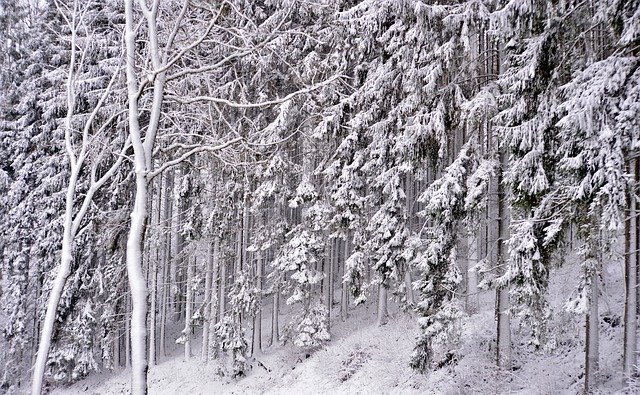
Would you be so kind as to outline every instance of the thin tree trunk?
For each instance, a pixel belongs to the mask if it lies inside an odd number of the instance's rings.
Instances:
[[[215,316],[211,307],[213,303],[212,291],[213,273],[213,264],[214,260],[213,253],[213,243],[209,247],[207,265],[205,272],[205,292],[203,304],[205,306],[204,313],[204,321],[202,335],[202,340],[201,357],[204,362],[207,362],[209,358],[208,352],[209,348],[209,340],[210,322]]]
[[[324,301],[327,311],[327,316],[326,321],[327,329],[330,333],[331,321],[331,315],[332,301],[331,296],[333,276],[333,249],[334,239],[329,239],[328,245],[326,251],[324,262],[324,271],[325,277],[323,281],[323,295]]]
[[[623,360],[623,373],[626,378],[631,378],[635,372],[637,344],[637,267],[636,252],[639,246],[636,244],[638,227],[637,222],[638,221],[636,208],[635,197],[633,191],[629,195],[628,214],[625,223],[625,290],[624,323]],[[636,160],[632,160],[629,169],[635,172],[636,166]]]
[[[599,366],[599,326],[598,297],[598,278],[597,271],[593,270],[591,274],[591,282],[589,288],[589,309],[586,315],[585,348],[585,375],[584,390],[585,394],[590,393],[596,382],[596,376]]]
[[[160,259],[161,251],[160,246],[154,242],[155,256],[152,260],[151,275],[151,292],[150,296],[151,302],[150,330],[149,347],[149,363],[152,367],[157,364],[157,358],[156,349],[157,344],[156,337],[157,315],[157,291],[158,269],[158,263]],[[161,225],[161,215],[162,209],[161,205],[162,199],[162,177],[160,177],[158,181],[158,194],[155,207],[155,220],[156,232],[159,232]],[[152,208],[152,210],[152,216],[154,213]]]
[[[343,280],[342,282],[342,287],[341,310],[341,317],[342,321],[346,321],[348,318],[348,312],[349,294],[348,290],[347,285]],[[344,242],[344,253],[343,262],[343,274],[346,267],[345,262],[349,257],[351,252],[350,247],[350,236],[348,233],[347,238]]]
[[[115,332],[116,334],[113,343],[113,360],[114,368],[117,369],[120,367],[120,344],[121,340],[120,327],[117,323],[116,326]]]
[[[160,332],[160,356],[166,356],[166,327],[168,311],[168,307],[170,299],[170,280],[171,258],[172,235],[171,230],[171,219],[173,211],[173,206],[171,197],[172,195],[171,191],[173,187],[173,171],[169,169],[165,179],[164,210],[164,222],[163,220],[165,234],[164,237],[165,243],[164,243],[162,287],[162,298]]]
[[[218,305],[222,299],[217,296],[217,284],[222,284],[222,278],[219,274],[221,270],[219,257],[220,245],[220,236],[215,236],[213,245],[212,268],[212,284],[210,308],[210,316],[208,324],[209,336],[208,356],[209,360],[217,356],[217,348],[215,348],[215,326],[218,320],[222,318],[222,309],[218,310]]]
[[[468,302],[467,309],[469,314],[475,314],[478,310],[479,304],[477,275],[475,271],[468,269]],[[478,262],[478,251],[479,245],[478,241],[479,237],[477,237],[472,240],[468,240],[472,245],[467,249],[471,251],[470,258],[471,261],[475,266]]]
[[[263,264],[261,255],[260,251],[256,251],[256,263],[257,267],[256,280],[256,289],[259,291],[258,302],[259,305],[255,316],[253,322],[253,330],[252,353],[252,357],[261,354],[262,350],[262,294],[263,270],[262,268]]]
[[[227,273],[226,275],[227,262],[222,261],[220,264],[220,273],[219,296],[219,318],[221,323],[225,316],[226,300],[226,295]],[[219,352],[221,355],[223,351],[222,348],[222,344],[219,344]]]
[[[506,242],[509,236],[508,231],[509,214],[508,209],[508,202],[503,184],[503,173],[505,169],[507,161],[507,156],[505,150],[501,148],[499,153],[501,166],[493,190],[497,193],[494,196],[494,206],[497,210],[495,219],[492,223],[493,227],[492,237],[496,240],[495,245],[495,252],[493,255],[497,270],[499,276],[504,274],[508,260]],[[497,341],[497,362],[498,366],[506,370],[511,370],[511,342],[510,325],[509,302],[509,285],[502,287],[497,287],[496,292]],[[495,146],[499,147],[495,134],[494,136]]]
[[[275,286],[273,297],[272,321],[271,336],[271,345],[272,347],[278,344],[279,338],[279,324],[278,320],[279,316],[279,296],[280,292],[279,287]]]
[[[188,256],[186,260],[187,264],[187,276],[185,290],[185,320],[184,335],[186,339],[184,345],[184,359],[187,360],[191,358],[191,334],[192,328],[191,321],[193,314],[192,310],[193,302],[193,291],[192,293],[195,261],[196,258],[190,259]]]

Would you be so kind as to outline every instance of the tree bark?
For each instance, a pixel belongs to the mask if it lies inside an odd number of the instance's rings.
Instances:
[[[205,272],[205,294],[203,303],[205,307],[204,312],[204,321],[202,335],[202,340],[201,357],[204,362],[207,362],[209,358],[208,354],[209,346],[209,333],[210,327],[209,323],[214,316],[211,307],[213,303],[212,293],[213,267],[214,258],[213,257],[213,243],[209,247],[207,264]]]
[[[256,251],[256,264],[257,268],[256,279],[256,288],[259,292],[258,301],[258,308],[255,316],[253,322],[253,330],[252,353],[252,357],[261,354],[262,350],[262,302],[262,294],[263,270],[262,268],[263,264],[261,255],[260,251]]]
[[[193,294],[192,290],[193,286],[194,269],[195,263],[195,257],[192,259],[188,257],[186,258],[187,266],[187,276],[185,290],[185,320],[184,335],[186,339],[184,345],[184,359],[189,360],[191,356],[191,337],[192,326],[191,322],[193,314],[192,308],[193,306]]]
[[[278,323],[279,315],[279,298],[280,290],[276,285],[274,288],[273,299],[272,319],[271,338],[271,345],[272,347],[278,344],[279,338],[279,321]]]
[[[125,35],[126,55],[129,60],[126,64],[129,130],[134,152],[134,166],[136,186],[133,211],[131,213],[131,222],[127,242],[126,265],[132,303],[131,330],[131,353],[132,375],[131,390],[134,395],[147,394],[147,379],[148,365],[146,352],[147,330],[146,326],[147,312],[147,299],[148,293],[142,269],[142,247],[147,211],[148,173],[147,157],[143,144],[139,124],[138,93],[137,78],[133,61],[136,57],[136,29],[134,25],[133,0],[125,0]]]
[[[221,299],[217,297],[217,284],[222,284],[222,278],[219,274],[221,269],[220,268],[219,252],[220,250],[220,236],[215,236],[213,245],[212,268],[212,283],[210,307],[208,327],[208,341],[209,345],[207,351],[209,361],[217,356],[217,351],[215,348],[215,325],[222,316],[222,310],[218,315],[218,305]]]
[[[593,270],[591,274],[591,282],[589,286],[589,309],[586,315],[585,348],[585,375],[584,390],[585,394],[590,393],[596,382],[596,376],[599,366],[599,323],[598,300],[598,278],[597,271]]]
[[[157,292],[158,264],[161,253],[160,247],[154,240],[155,257],[152,258],[151,271],[151,293],[150,297],[151,301],[150,332],[149,347],[149,362],[152,367],[157,364],[157,356],[156,352],[157,346],[156,336],[157,318]],[[161,221],[162,183],[162,177],[160,177],[158,181],[158,195],[156,199],[152,199],[152,207],[154,200],[157,202],[155,206],[155,213],[152,209],[152,215],[155,214],[155,220],[156,232],[159,232],[161,225]]]
[[[164,237],[163,265],[161,310],[160,337],[159,351],[161,356],[166,356],[166,327],[168,311],[168,306],[170,299],[170,286],[171,252],[172,239],[171,234],[171,221],[173,210],[172,198],[173,178],[173,171],[168,169],[165,179],[164,208],[163,206],[164,216],[163,222],[165,234]]]
[[[494,200],[494,204],[497,209],[495,220],[492,223],[493,230],[492,235],[495,241],[495,253],[493,254],[498,276],[503,275],[505,272],[508,259],[506,243],[509,237],[508,230],[509,213],[508,212],[508,202],[503,184],[503,174],[507,161],[507,156],[504,149],[500,149],[500,161],[501,165],[493,190],[495,191]],[[496,292],[497,343],[497,353],[496,360],[499,367],[506,370],[511,370],[511,342],[510,325],[509,302],[509,285],[502,287],[497,287]],[[498,142],[494,134],[495,147],[498,147]]]
[[[387,295],[387,287],[383,284],[378,284],[378,299],[377,322],[377,326],[381,326],[385,325],[388,321]]]
[[[635,192],[632,190],[628,197],[628,213],[625,223],[625,290],[624,323],[623,358],[623,372],[626,379],[630,378],[635,374],[637,359],[637,286],[637,267],[638,267],[636,251],[638,250],[637,240],[638,222],[635,199]],[[635,172],[637,160],[632,160],[628,170]]]

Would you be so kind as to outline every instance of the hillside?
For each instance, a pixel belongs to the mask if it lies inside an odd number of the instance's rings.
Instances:
[[[203,364],[197,356],[186,362],[177,346],[173,355],[150,370],[149,389],[151,394],[253,394],[257,393],[308,394],[389,394],[393,393],[474,394],[512,393],[519,394],[581,394],[584,366],[584,318],[566,313],[555,314],[550,323],[550,332],[556,347],[551,351],[535,352],[526,345],[526,331],[513,330],[514,367],[512,372],[497,372],[493,361],[495,350],[493,311],[487,309],[463,319],[460,329],[463,335],[459,361],[454,366],[445,366],[426,375],[417,374],[407,367],[417,332],[416,319],[394,309],[389,323],[381,328],[376,325],[375,306],[368,304],[352,311],[352,317],[345,323],[335,318],[332,341],[324,349],[308,354],[290,345],[267,349],[259,359],[261,366],[252,361],[253,368],[245,378],[235,380],[218,376],[219,363]],[[600,373],[597,393],[622,393],[623,383],[613,378],[621,367],[622,328],[620,324],[622,288],[618,282],[606,281],[600,307],[603,319],[600,324]],[[105,395],[130,393],[129,371],[125,369],[116,373],[94,374],[70,387],[58,389],[54,394],[98,394]],[[554,311],[560,312],[570,292],[576,288],[579,275],[577,264],[568,264],[555,271],[550,289],[550,300]],[[606,265],[605,278],[620,278],[621,263]],[[482,294],[482,306],[491,306],[491,294]],[[199,350],[199,344],[194,344],[194,350]]]

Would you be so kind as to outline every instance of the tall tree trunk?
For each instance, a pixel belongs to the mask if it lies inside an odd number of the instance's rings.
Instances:
[[[126,65],[128,104],[128,121],[134,155],[134,166],[136,186],[133,210],[131,214],[131,222],[127,242],[126,265],[132,304],[131,323],[132,375],[131,390],[133,395],[142,395],[147,393],[147,377],[148,367],[146,351],[147,333],[146,323],[147,315],[147,287],[142,269],[142,251],[147,213],[148,184],[147,175],[150,166],[147,162],[151,153],[151,149],[146,151],[143,145],[139,122],[138,95],[137,79],[134,62],[136,58],[136,29],[134,23],[133,0],[125,0],[125,33],[126,55],[129,60]],[[146,133],[152,133],[150,126]],[[160,113],[152,114],[153,119]],[[156,113],[160,110],[158,106]]]
[[[348,318],[348,312],[349,294],[347,284],[343,281],[340,283],[342,284],[341,311],[341,317],[342,321],[346,321]],[[351,241],[349,232],[348,231],[346,240],[344,242],[344,254],[342,264],[343,262],[343,270],[342,272],[344,277],[344,271],[346,268],[345,264],[351,253],[350,244]]]
[[[126,301],[125,322],[124,346],[125,352],[125,367],[128,369],[131,365],[131,338],[130,334],[131,334],[130,330],[131,310],[131,302],[130,295],[131,294],[127,293]]]
[[[162,192],[162,175],[158,180],[158,194],[157,199],[151,199],[153,208],[153,201],[156,201],[155,208],[155,212],[152,207],[152,217],[155,213],[155,218],[156,236],[150,246],[153,244],[153,248],[155,252],[151,265],[151,292],[150,296],[151,304],[149,348],[149,364],[152,366],[156,365],[157,361],[156,351],[157,347],[156,335],[157,319],[157,291],[158,269],[158,264],[161,254],[161,249],[157,242],[161,226],[161,219],[162,208],[161,206],[163,193]]]
[[[132,352],[131,356],[132,372],[132,393],[138,395],[147,393],[147,385],[146,381],[148,368],[146,351],[147,335],[146,321],[147,317],[147,288],[142,270],[142,246],[145,224],[147,195],[147,181],[143,169],[136,169],[136,194],[134,208],[131,214],[131,226],[127,246],[127,270],[132,303],[131,320],[131,346]]]
[[[256,265],[257,269],[256,278],[256,288],[259,292],[258,301],[258,307],[253,323],[252,357],[261,354],[262,350],[262,299],[263,265],[261,252],[258,250],[256,253]]]
[[[73,241],[72,226],[73,204],[73,199],[75,195],[75,183],[70,183],[67,192],[61,256],[61,261],[48,299],[47,306],[41,332],[37,356],[32,379],[32,394],[37,395],[41,394],[46,366],[54,330],[55,321],[58,305],[67,280],[71,272],[71,265],[73,258],[72,245]],[[77,179],[77,175],[73,176],[73,169],[71,179]]]
[[[120,366],[120,344],[121,340],[120,325],[116,324],[115,328],[115,332],[116,334],[113,343],[113,364],[115,369],[118,369]]]
[[[279,338],[279,302],[280,290],[277,284],[274,288],[273,297],[273,301],[271,329],[271,345],[272,347],[278,344]]]
[[[193,314],[192,310],[193,304],[193,281],[195,261],[195,256],[193,260],[189,257],[186,258],[187,266],[187,276],[185,290],[185,315],[184,317],[185,321],[184,334],[185,338],[184,349],[184,359],[187,360],[191,358],[191,350],[192,326],[191,322]]]
[[[327,314],[326,321],[327,329],[330,333],[331,323],[332,295],[333,279],[333,270],[334,258],[333,254],[334,248],[334,243],[335,239],[330,238],[328,242],[325,253],[324,265],[324,273],[325,277],[323,281],[323,294],[324,302],[327,310]]]
[[[167,170],[164,189],[164,208],[163,206],[164,217],[163,221],[164,227],[163,275],[162,280],[161,313],[159,351],[161,356],[166,356],[166,327],[168,312],[168,307],[170,300],[170,283],[171,257],[172,236],[171,229],[173,206],[172,200],[173,174],[173,170]]]
[[[209,340],[210,322],[215,316],[212,312],[211,306],[213,303],[212,291],[213,273],[213,265],[214,261],[213,252],[213,243],[209,247],[207,263],[205,274],[205,292],[203,304],[205,307],[203,312],[204,314],[204,319],[202,335],[202,340],[201,357],[204,362],[208,361]]]
[[[215,284],[222,284],[222,278],[219,273],[221,272],[219,256],[220,252],[220,236],[214,236],[212,263],[212,283],[209,318],[209,322],[206,324],[209,333],[208,340],[209,345],[207,351],[209,361],[217,356],[217,350],[215,347],[215,326],[219,319],[222,319],[222,311],[217,309],[221,299],[217,296],[218,286]]]
[[[632,190],[628,197],[628,213],[625,223],[625,290],[624,323],[623,360],[623,373],[626,378],[630,378],[635,373],[637,360],[637,294],[637,271],[638,265],[636,252],[638,249],[637,241],[638,221],[635,198],[635,191]],[[631,161],[628,171],[636,172],[636,159]]]
[[[496,191],[495,200],[497,211],[495,219],[492,223],[493,230],[492,235],[496,241],[494,259],[497,269],[497,273],[499,276],[505,273],[507,262],[507,249],[506,244],[508,237],[508,225],[509,221],[508,202],[503,184],[503,174],[507,161],[507,157],[504,149],[500,149],[500,161],[501,165],[494,189]],[[506,370],[510,370],[511,366],[511,342],[510,325],[509,302],[509,290],[508,285],[503,287],[497,287],[496,292],[497,343],[497,354],[496,359],[498,366]],[[494,146],[498,146],[497,140]]]
[[[221,322],[225,316],[226,300],[226,295],[227,275],[226,271],[227,267],[227,262],[224,261],[220,262],[219,295],[218,308],[219,306],[219,318]],[[223,352],[222,348],[222,344],[219,344],[219,352],[221,353]]]
[[[598,291],[598,279],[597,270],[593,270],[590,275],[591,279],[589,287],[589,309],[586,315],[585,348],[585,375],[584,390],[585,394],[590,393],[596,382],[596,376],[599,366],[599,332]]]
[[[468,269],[468,299],[467,312],[472,315],[478,311],[479,303],[477,274],[470,266]],[[469,258],[471,265],[475,266],[478,262],[478,236],[474,237],[470,237],[467,239],[469,243],[467,249],[469,252]]]

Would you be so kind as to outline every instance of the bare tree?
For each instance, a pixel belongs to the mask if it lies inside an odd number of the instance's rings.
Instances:
[[[87,42],[91,39],[84,17],[92,2],[81,5],[79,1],[74,1],[70,16],[66,17],[70,30],[70,58],[66,81],[66,93],[67,111],[64,124],[65,136],[65,149],[70,168],[70,172],[65,200],[65,210],[63,228],[63,236],[60,262],[47,303],[44,321],[42,325],[32,380],[32,394],[41,394],[45,370],[54,330],[57,309],[68,278],[72,273],[72,266],[74,251],[74,238],[83,231],[81,227],[96,193],[116,172],[123,160],[129,142],[125,142],[120,152],[112,153],[108,146],[104,149],[99,139],[116,124],[122,113],[118,112],[107,117],[102,111],[114,89],[121,70],[120,66],[115,71],[95,106],[81,126],[77,126],[73,119],[76,115],[76,102],[78,98],[77,84],[86,64]],[[89,172],[89,186],[83,194],[79,193],[82,174]],[[82,41],[78,35],[85,34]],[[64,10],[59,10],[64,16]],[[116,156],[113,160],[112,154]]]

